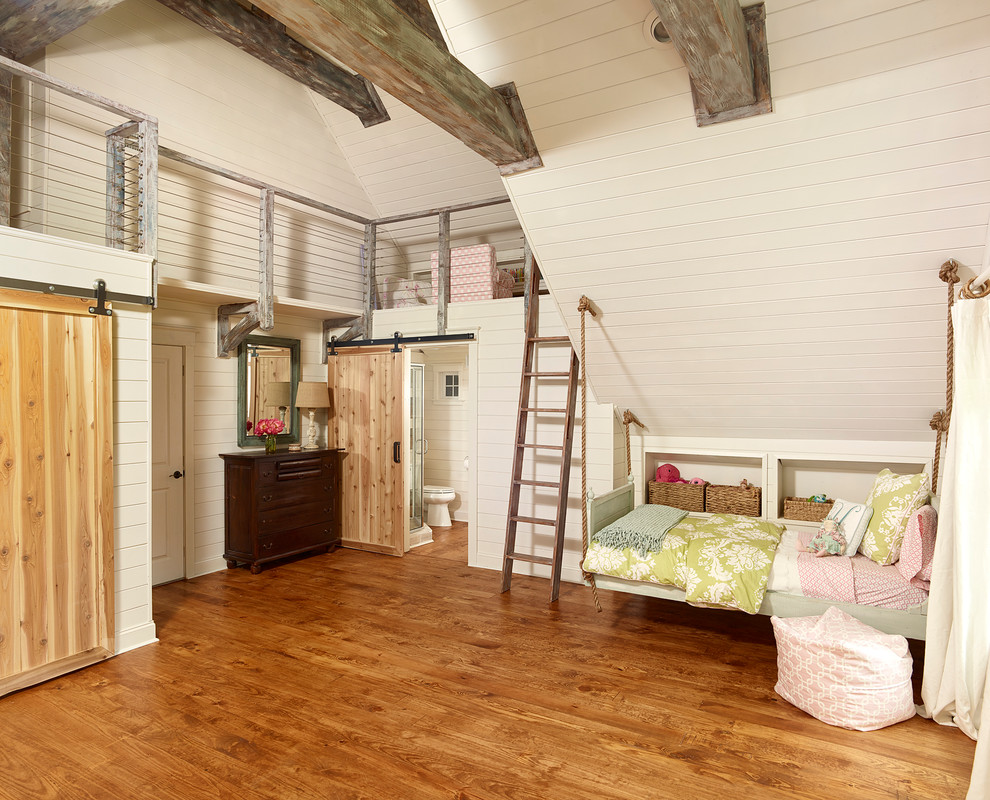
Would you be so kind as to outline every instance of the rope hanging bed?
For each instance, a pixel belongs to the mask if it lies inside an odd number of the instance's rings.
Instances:
[[[580,342],[581,429],[582,521],[582,566],[587,555],[589,545],[587,499],[588,499],[586,453],[586,376],[585,362],[586,348],[586,313],[590,313],[594,318],[598,316],[588,296],[582,295],[577,306],[580,313]],[[625,428],[625,441],[627,477],[632,480],[631,448],[629,425],[635,424],[642,428],[646,427],[631,410],[625,409],[621,420]],[[596,608],[600,613],[602,609],[594,574],[583,570],[583,577],[591,586]]]

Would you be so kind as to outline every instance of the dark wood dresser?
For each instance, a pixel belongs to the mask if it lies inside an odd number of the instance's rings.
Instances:
[[[249,452],[221,454],[225,467],[225,558],[230,569],[246,562],[254,573],[258,573],[266,562],[309,551],[327,551],[340,543],[339,508],[341,450],[310,450],[298,452]]]

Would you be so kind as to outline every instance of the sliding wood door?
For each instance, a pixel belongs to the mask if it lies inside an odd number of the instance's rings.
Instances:
[[[108,657],[114,652],[111,318],[88,313],[91,300],[0,290],[0,696]]]
[[[329,445],[343,448],[341,484],[342,502],[341,529],[343,546],[401,556],[405,552],[409,521],[408,470],[409,417],[406,389],[410,361],[408,352],[394,353],[387,349],[347,348],[328,358],[328,382],[331,400]]]

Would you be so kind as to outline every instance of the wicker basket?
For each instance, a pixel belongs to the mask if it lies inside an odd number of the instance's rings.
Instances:
[[[649,503],[665,505],[692,512],[703,512],[705,508],[705,484],[684,484],[649,481]]]
[[[751,516],[761,516],[761,499],[762,491],[760,487],[753,486],[744,481],[739,485],[719,485],[711,484],[707,485],[705,493],[705,510],[712,513],[724,513]]]
[[[833,501],[829,500],[825,502],[814,502],[805,498],[791,497],[784,497],[783,518],[791,520],[819,522],[825,519],[833,505]]]

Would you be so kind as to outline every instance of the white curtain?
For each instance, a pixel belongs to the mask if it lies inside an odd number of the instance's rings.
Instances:
[[[941,479],[941,499],[929,603],[922,696],[925,713],[941,724],[955,725],[978,742],[967,800],[990,800],[990,680],[987,672],[990,655],[990,591],[986,588],[990,575],[990,298],[957,301],[952,310],[955,344],[954,398]]]

